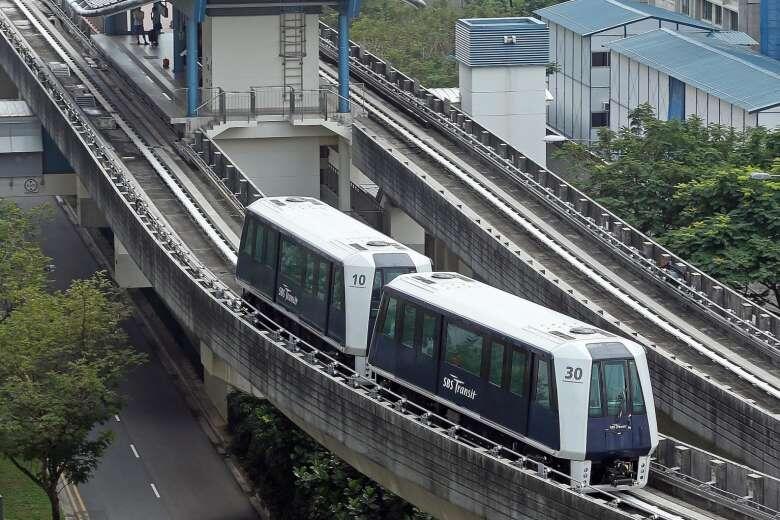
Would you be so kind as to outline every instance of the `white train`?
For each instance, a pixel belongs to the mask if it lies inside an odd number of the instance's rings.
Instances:
[[[422,273],[399,276],[384,288],[380,311],[369,352],[369,369],[380,376],[490,426],[555,459],[575,480],[610,489],[626,489],[645,486],[649,472],[649,458],[659,443],[653,397],[645,353],[642,346],[536,304],[455,273]]]
[[[455,273],[431,273],[431,260],[318,200],[299,197],[274,197],[259,199],[248,208],[240,246],[236,276],[245,292],[312,332],[345,355],[354,356],[355,368],[386,380],[522,442],[531,452],[552,458],[555,466],[569,473],[575,480],[611,490],[645,486],[649,472],[649,458],[658,443],[653,397],[644,350],[638,344]]]
[[[248,207],[239,251],[236,278],[244,290],[272,305],[289,318],[324,337],[327,342],[340,351],[357,357],[356,368],[365,359],[368,340],[379,306],[382,286],[403,273],[431,271],[431,263],[428,258],[317,199],[301,197],[269,197],[260,199]]]

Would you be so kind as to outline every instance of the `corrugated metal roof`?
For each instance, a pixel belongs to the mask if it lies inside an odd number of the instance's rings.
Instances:
[[[608,43],[607,47],[721,99],[752,112],[780,105],[780,62],[737,46],[729,45],[707,37],[686,35],[666,29],[660,29]]]
[[[715,29],[712,25],[706,22],[694,19],[685,15],[636,1],[628,0],[572,0],[534,11],[536,15],[566,28],[580,35],[586,36],[616,27],[650,18],[658,19],[690,26],[708,29]]]
[[[0,100],[0,118],[21,117],[32,117],[34,115],[26,101],[22,100]]]
[[[471,67],[488,66],[532,65],[545,65],[549,60],[549,30],[545,22],[529,17],[462,19],[457,21],[455,31],[455,56],[457,61]]]
[[[758,45],[758,42],[746,33],[739,31],[714,31],[707,34],[710,38],[734,45]]]

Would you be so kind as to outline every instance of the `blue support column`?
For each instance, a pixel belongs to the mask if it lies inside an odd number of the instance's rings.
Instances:
[[[340,97],[338,111],[342,113],[350,112],[349,101],[349,15],[344,8],[339,14],[339,45],[338,68],[339,92]]]
[[[198,60],[198,17],[195,11],[196,7],[193,11],[192,16],[188,18],[186,25],[186,45],[187,49],[186,70],[187,100],[187,112],[188,116],[192,117],[196,115],[196,111],[199,104],[199,73],[197,64]]]

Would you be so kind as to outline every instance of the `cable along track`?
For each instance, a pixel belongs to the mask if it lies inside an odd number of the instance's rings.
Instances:
[[[560,279],[559,285],[574,288],[581,294],[579,301],[589,307],[602,309],[612,317],[611,322],[625,334],[662,353],[690,369],[694,369],[717,381],[728,390],[768,411],[780,408],[780,378],[775,367],[767,364],[764,357],[740,344],[740,340],[686,309],[686,305],[665,294],[651,282],[639,276],[620,264],[600,247],[594,247],[591,238],[526,191],[527,180],[517,177],[512,177],[472,155],[463,153],[462,145],[431,129],[426,129],[385,101],[398,102],[395,98],[382,89],[357,60],[353,57],[351,70],[372,89],[354,100],[367,106],[369,118],[360,120],[370,134],[379,136],[425,171],[447,191],[478,216],[484,229],[493,229],[491,233],[517,255],[519,262],[533,260],[533,265],[550,279]],[[333,82],[336,76],[330,66],[324,66],[320,74]],[[530,258],[524,258],[517,250],[527,254]],[[410,101],[404,109],[414,106]]]

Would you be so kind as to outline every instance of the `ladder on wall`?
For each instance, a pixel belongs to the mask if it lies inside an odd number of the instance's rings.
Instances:
[[[303,93],[303,60],[306,54],[306,20],[304,12],[287,12],[280,14],[280,55],[282,59],[283,73],[283,84],[294,89],[296,101],[302,99]],[[285,89],[285,100],[289,98],[289,89]]]

